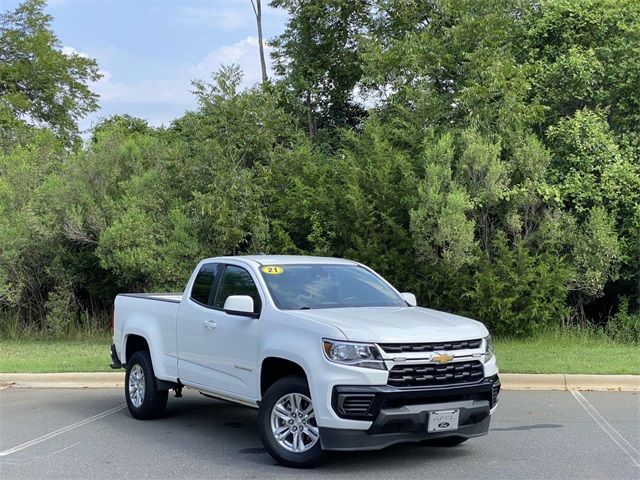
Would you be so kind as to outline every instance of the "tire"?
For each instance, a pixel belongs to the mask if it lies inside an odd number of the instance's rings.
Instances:
[[[277,381],[268,389],[261,402],[258,414],[258,432],[265,448],[274,459],[285,466],[299,468],[308,468],[318,465],[324,456],[319,437],[319,430],[316,423],[308,384],[305,378],[298,376],[288,376]],[[279,430],[283,431],[282,436],[278,440],[275,433]],[[299,415],[307,411],[306,416]]]
[[[424,444],[423,445],[435,447],[454,447],[468,440],[468,438],[461,437],[457,436],[452,436],[450,437],[445,437],[433,439],[426,440],[420,443]]]
[[[132,416],[137,419],[144,420],[159,418],[164,415],[168,397],[168,390],[158,390],[150,355],[148,351],[139,351],[134,353],[127,363],[125,378],[125,396],[127,405]]]

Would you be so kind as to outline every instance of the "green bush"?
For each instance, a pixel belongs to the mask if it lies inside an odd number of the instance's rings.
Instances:
[[[510,247],[504,235],[499,234],[493,244],[494,251],[492,255],[483,256],[472,280],[473,288],[468,294],[470,312],[487,325],[493,333],[499,336],[522,336],[532,334],[544,327],[559,323],[570,313],[566,303],[567,291],[565,285],[571,272],[560,258],[547,254],[536,254],[529,251],[521,241]]]
[[[620,304],[618,312],[614,316],[610,318],[606,326],[607,334],[612,338],[623,343],[627,343],[640,344],[640,312],[631,312],[629,309],[629,299],[623,298]]]

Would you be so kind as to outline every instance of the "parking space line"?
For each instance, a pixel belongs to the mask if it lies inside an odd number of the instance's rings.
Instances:
[[[126,405],[123,404],[80,421],[59,429],[7,450],[0,452],[0,457],[6,456],[33,446],[65,433],[72,430],[93,422],[126,408]]]
[[[72,448],[76,447],[81,442],[77,442],[55,451],[48,455],[49,457],[55,455],[56,455]]]
[[[571,392],[574,397],[583,408],[609,437],[627,454],[636,466],[640,467],[640,452],[635,448],[609,423],[601,415],[589,401],[578,391],[572,390]]]

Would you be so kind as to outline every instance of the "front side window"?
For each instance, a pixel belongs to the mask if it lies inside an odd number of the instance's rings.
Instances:
[[[193,300],[203,305],[211,305],[213,299],[211,298],[212,288],[215,282],[217,272],[218,268],[218,264],[211,263],[203,265],[195,278],[190,295]]]
[[[359,307],[407,307],[406,303],[398,294],[376,275],[361,266],[355,265],[310,265],[294,264],[279,266],[266,266],[261,268],[262,275],[274,301],[279,309],[290,310]]]
[[[253,298],[254,304],[254,312],[259,314],[261,307],[261,300],[256,286],[250,274],[243,268],[232,265],[227,265],[221,278],[214,304],[214,307],[222,309],[227,298],[232,295],[247,295]]]

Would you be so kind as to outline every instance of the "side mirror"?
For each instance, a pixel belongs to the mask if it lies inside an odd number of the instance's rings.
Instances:
[[[412,293],[405,292],[401,293],[401,296],[406,303],[410,306],[413,307],[417,306],[417,301],[416,296]]]
[[[247,295],[232,295],[226,298],[223,308],[224,312],[230,315],[246,316],[255,318],[258,316],[254,312],[254,303],[253,298]]]

